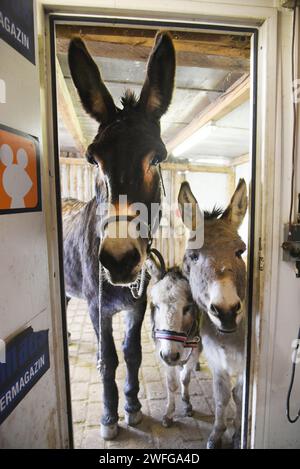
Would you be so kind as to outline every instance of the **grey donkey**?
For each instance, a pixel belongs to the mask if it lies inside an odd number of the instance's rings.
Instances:
[[[162,420],[162,426],[169,427],[172,423],[175,410],[175,403],[176,391],[180,381],[181,389],[181,395],[187,416],[192,416],[193,411],[189,393],[189,387],[192,371],[196,369],[202,347],[199,335],[199,309],[193,300],[188,282],[178,267],[174,267],[166,271],[164,266],[159,265],[152,256],[146,263],[149,272],[152,278],[149,288],[151,303],[151,314],[153,337],[158,355],[165,366],[167,390],[167,400],[166,411]]]
[[[193,235],[204,228],[204,241],[202,247],[190,250],[191,236],[185,254],[183,264],[183,272],[189,281],[193,297],[195,301],[204,313],[201,325],[201,335],[204,353],[213,375],[213,386],[215,405],[215,422],[207,443],[209,449],[220,448],[222,443],[222,436],[226,429],[226,409],[229,403],[232,389],[232,395],[236,406],[235,424],[235,432],[233,438],[233,445],[236,449],[240,446],[244,360],[245,324],[245,310],[246,268],[242,255],[247,247],[238,234],[238,230],[243,220],[247,210],[247,188],[244,180],[240,179],[237,187],[226,210],[214,209],[211,213],[205,212],[202,218],[196,200],[187,182],[182,183],[178,198],[181,214],[186,214],[183,221],[192,231]],[[192,211],[184,210],[184,204],[190,204]],[[232,388],[233,377],[236,385]]]

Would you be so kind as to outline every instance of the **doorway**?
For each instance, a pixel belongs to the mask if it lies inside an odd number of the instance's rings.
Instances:
[[[60,208],[60,197],[73,197],[87,202],[94,194],[94,180],[96,169],[88,164],[84,157],[86,147],[97,133],[97,124],[85,114],[81,107],[71,80],[67,62],[67,48],[71,37],[78,34],[84,39],[116,103],[127,87],[139,94],[145,73],[146,61],[156,32],[160,29],[170,30],[175,43],[177,59],[176,85],[171,106],[162,120],[162,135],[170,157],[161,167],[166,191],[166,199],[170,204],[176,200],[181,181],[187,180],[203,209],[212,209],[215,204],[225,208],[241,176],[251,188],[250,208],[239,233],[247,245],[246,257],[248,276],[248,330],[251,331],[251,310],[253,263],[255,171],[255,94],[250,102],[250,87],[255,91],[256,66],[251,65],[250,54],[256,54],[253,38],[258,32],[253,28],[230,28],[191,24],[110,19],[59,17],[51,16],[52,72],[54,121],[54,140],[56,144],[56,170],[57,204]],[[122,424],[122,401],[120,402],[121,432],[117,440],[109,443],[99,439],[99,425],[101,406],[100,380],[96,368],[96,342],[85,303],[72,299],[66,311],[64,297],[62,305],[65,322],[65,338],[70,367],[73,424],[75,447],[88,448],[203,448],[213,423],[213,407],[211,375],[204,359],[200,359],[200,371],[195,372],[191,386],[195,415],[185,419],[179,412],[174,428],[162,429],[160,419],[165,398],[165,386],[160,364],[154,353],[149,313],[147,313],[143,328],[143,360],[141,370],[141,398],[145,416],[144,423],[132,430]],[[163,236],[164,225],[155,243],[170,266],[180,263],[184,255],[186,232],[172,241]],[[248,399],[250,364],[250,332],[248,332],[245,374],[243,445],[247,446]],[[114,326],[117,348],[120,353],[123,334],[121,316],[116,314]],[[124,365],[121,352],[117,379],[121,398],[124,376]],[[229,445],[231,427],[224,443]],[[58,210],[58,224],[62,227],[60,210]],[[71,333],[68,347],[67,331]]]

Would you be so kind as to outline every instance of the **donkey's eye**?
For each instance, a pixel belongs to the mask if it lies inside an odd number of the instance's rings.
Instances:
[[[236,252],[236,257],[241,258],[243,253],[245,252],[245,249],[241,249],[237,251]]]
[[[163,159],[160,154],[156,153],[152,159],[150,163],[151,166],[157,166]]]
[[[184,315],[191,311],[192,309],[192,305],[187,305],[183,307],[183,315]]]
[[[194,262],[198,262],[197,261],[199,257],[199,253],[195,251],[196,252],[192,252],[190,255],[190,259]]]

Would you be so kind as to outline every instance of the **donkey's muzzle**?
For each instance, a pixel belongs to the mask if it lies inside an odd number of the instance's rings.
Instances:
[[[170,366],[174,366],[177,365],[180,358],[180,354],[178,352],[176,353],[165,353],[161,351],[160,354],[160,355],[162,359],[166,364]]]
[[[219,328],[220,332],[225,333],[232,333],[236,331],[237,327],[237,316],[241,308],[240,302],[238,302],[229,309],[225,309],[215,304],[211,304],[210,309],[212,314],[219,320],[221,324]]]
[[[114,255],[113,252],[105,250],[103,247],[100,252],[99,259],[104,268],[109,272],[110,279],[113,284],[124,284],[131,283],[136,280],[137,272],[137,268],[141,261],[141,256],[137,248],[135,247],[124,253],[122,257],[118,256],[117,259]]]

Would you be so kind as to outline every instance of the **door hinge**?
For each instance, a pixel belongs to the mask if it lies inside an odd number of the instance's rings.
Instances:
[[[296,7],[296,6],[300,6],[300,0],[287,0],[283,1],[281,6],[285,8],[289,8],[292,9]]]
[[[259,241],[259,245],[258,250],[259,254],[258,261],[258,265],[259,271],[264,271],[264,256],[262,254],[262,240],[260,236]]]
[[[264,258],[263,256],[259,256],[259,271],[264,271],[264,261],[265,263]]]

